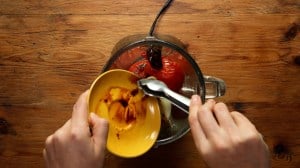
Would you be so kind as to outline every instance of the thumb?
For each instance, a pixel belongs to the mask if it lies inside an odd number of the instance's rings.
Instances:
[[[95,149],[96,153],[104,153],[104,152],[106,145],[108,133],[108,124],[107,120],[103,119],[104,118],[99,118],[95,113],[91,113],[90,116],[90,122],[92,129],[92,137],[94,141]]]

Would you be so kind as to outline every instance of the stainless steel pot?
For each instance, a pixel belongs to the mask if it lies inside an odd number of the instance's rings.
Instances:
[[[183,67],[184,75],[184,81],[179,93],[187,97],[191,97],[194,93],[200,95],[203,103],[206,99],[218,97],[224,95],[226,89],[224,81],[216,77],[203,75],[199,67],[195,61],[187,51],[182,43],[174,37],[165,35],[155,36],[148,36],[144,34],[139,34],[125,37],[117,43],[113,50],[110,58],[104,67],[102,72],[112,69],[123,69],[128,70],[130,66],[144,58],[142,55],[151,45],[158,45],[162,47],[162,57],[169,57],[178,62]],[[162,122],[162,127],[158,138],[155,145],[156,147],[162,145],[170,143],[184,136],[190,130],[186,115],[174,106],[171,106],[171,114],[168,124]]]

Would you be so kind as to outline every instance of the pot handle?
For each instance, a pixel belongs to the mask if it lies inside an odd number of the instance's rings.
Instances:
[[[204,78],[206,91],[205,99],[210,99],[222,96],[224,95],[226,91],[226,87],[225,83],[222,79],[211,76],[205,76],[204,74]]]

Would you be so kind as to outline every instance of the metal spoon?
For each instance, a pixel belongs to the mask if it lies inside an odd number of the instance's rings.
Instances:
[[[172,104],[176,106],[182,110],[186,113],[189,114],[189,111],[190,99],[187,98],[169,89],[166,85],[166,84],[159,80],[154,79],[150,78],[145,78],[147,79],[141,79],[137,81],[139,88],[143,90],[145,94],[151,96],[164,98],[171,102]]]

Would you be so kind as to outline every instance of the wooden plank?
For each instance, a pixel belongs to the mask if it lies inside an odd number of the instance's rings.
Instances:
[[[80,93],[87,89],[91,83],[100,72],[108,59],[115,44],[123,37],[134,34],[147,33],[154,17],[163,2],[162,0],[150,1],[14,1],[0,0],[0,7],[0,166],[9,167],[43,167],[42,151],[46,137],[52,133],[64,123],[70,116],[73,105]],[[224,79],[227,85],[227,95],[217,100],[229,103],[230,109],[241,111],[253,122],[263,135],[272,153],[272,167],[299,167],[300,163],[300,125],[299,121],[300,97],[300,60],[300,0],[275,1],[277,0],[216,1],[181,0],[174,2],[167,14],[159,21],[157,32],[174,36],[183,42],[200,67],[204,74],[211,75]],[[185,137],[174,143],[154,149],[142,156],[134,159],[122,159],[108,153],[106,157],[106,167],[187,167],[206,167],[194,147],[191,135],[189,132]]]
[[[115,15],[126,14],[130,15],[149,14],[155,15],[165,1],[163,0],[141,1],[137,0],[123,1],[98,1],[86,0],[80,1],[76,0],[62,1],[57,0],[49,1],[19,0],[18,3],[6,0],[1,0],[0,14],[38,14],[36,15],[45,14],[94,14]],[[200,13],[215,14],[228,16],[232,15],[249,14],[276,14],[281,13],[296,14],[299,12],[300,0],[287,0],[283,1],[277,0],[267,0],[263,1],[257,0],[246,0],[242,1],[234,0],[207,1],[189,0],[177,0],[173,2],[172,7],[168,11],[168,13],[178,13],[183,14]]]

